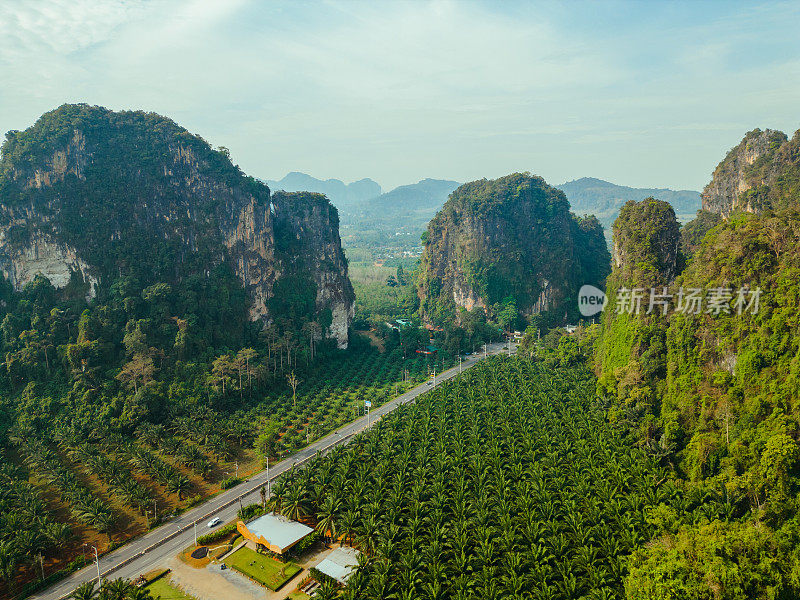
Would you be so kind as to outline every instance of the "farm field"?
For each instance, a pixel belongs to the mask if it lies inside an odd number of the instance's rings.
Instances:
[[[337,449],[303,471],[289,473],[274,489],[273,503],[286,513],[310,514],[373,558],[351,578],[344,598],[517,598],[526,591],[534,598],[623,598],[627,555],[650,540],[655,530],[647,512],[662,503],[684,513],[701,505],[708,516],[724,510],[721,501],[679,494],[665,470],[624,440],[623,434],[606,422],[604,409],[595,401],[595,377],[583,366],[555,367],[520,359],[494,358],[383,419],[375,429],[358,437],[347,448]]]
[[[299,572],[302,568],[290,562],[284,563],[253,551],[246,547],[242,547],[226,559],[225,564],[274,591],[276,591]]]
[[[6,492],[0,500],[0,510],[22,515],[23,537],[5,521],[0,522],[0,540],[13,535],[27,544],[14,561],[13,584],[0,587],[0,598],[13,588],[16,596],[43,568],[47,577],[70,565],[77,568],[83,564],[86,544],[97,547],[100,553],[147,531],[159,518],[185,509],[220,491],[237,472],[241,479],[261,469],[263,464],[252,443],[265,431],[263,451],[276,458],[296,450],[361,414],[366,399],[376,407],[428,376],[430,359],[416,355],[404,361],[399,349],[381,354],[366,343],[300,371],[295,398],[286,382],[242,398],[223,410],[206,410],[194,415],[180,413],[161,423],[142,423],[131,436],[107,430],[96,432],[87,439],[63,422],[49,427],[15,428],[9,435],[11,446],[0,457],[0,482]]]

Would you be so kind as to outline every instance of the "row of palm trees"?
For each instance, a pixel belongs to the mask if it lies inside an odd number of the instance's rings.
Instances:
[[[36,477],[54,487],[68,506],[77,520],[103,533],[108,533],[114,525],[116,518],[112,509],[105,501],[98,497],[78,479],[74,471],[67,467],[54,449],[35,436],[26,434],[12,433],[10,439],[17,447],[24,458],[25,463]]]
[[[84,583],[74,590],[70,597],[73,600],[153,600],[151,593],[145,588],[141,588],[137,587],[128,581],[120,578],[113,580],[105,580],[99,587],[95,581]]]
[[[132,442],[129,442],[118,447],[117,449],[121,456],[125,457],[132,466],[140,473],[149,477],[159,483],[168,491],[177,495],[180,501],[192,487],[191,481],[174,467],[152,452]]]
[[[0,463],[0,578],[10,592],[21,567],[25,566],[30,570],[38,571],[43,558],[51,555],[71,539],[72,533],[69,526],[55,520],[34,486],[27,481],[27,474],[8,463]]]
[[[123,463],[115,458],[112,454],[98,453],[96,447],[87,443],[82,443],[69,449],[70,455],[90,472],[106,483],[110,490],[142,514],[152,506],[154,498],[148,489],[137,481],[128,467]]]
[[[625,556],[650,539],[652,529],[646,518],[648,508],[676,501],[679,495],[665,472],[645,454],[626,443],[624,437],[605,421],[605,412],[595,399],[593,376],[581,366],[549,369],[528,360],[502,358],[489,361],[386,417],[371,432],[317,460],[306,470],[290,472],[273,487],[272,508],[291,518],[314,521],[318,528],[362,549],[362,565],[350,580],[343,598],[416,600],[528,598],[535,599],[624,598]]]
[[[229,460],[234,456],[233,443],[218,433],[212,433],[213,426],[198,419],[183,416],[175,419],[170,425],[169,430],[161,424],[144,423],[137,428],[137,437],[139,441],[170,456],[174,456],[180,464],[188,467],[205,479],[209,479],[214,469],[215,465],[197,444],[201,445],[209,451],[219,460]],[[172,436],[171,431],[177,434]]]

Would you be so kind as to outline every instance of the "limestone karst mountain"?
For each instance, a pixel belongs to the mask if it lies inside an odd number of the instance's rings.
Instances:
[[[516,173],[494,180],[480,180],[465,184],[454,191],[442,209],[430,223],[424,236],[425,250],[421,260],[418,289],[423,315],[434,321],[456,317],[459,309],[493,310],[502,305],[511,305],[524,317],[540,314],[552,323],[562,323],[577,317],[577,291],[582,284],[602,285],[609,268],[609,258],[600,224],[595,217],[579,218],[571,213],[564,193],[546,184],[542,178],[525,174]]]
[[[311,311],[340,346],[346,346],[354,299],[339,239],[337,210],[320,194],[271,194],[270,189],[233,166],[225,150],[213,150],[205,141],[158,114],[139,112],[114,112],[94,105],[65,105],[42,116],[35,125],[22,132],[10,131],[2,148],[0,167],[0,268],[16,290],[41,273],[56,287],[78,286],[87,297],[105,293],[121,277],[134,277],[143,283],[184,281],[192,277],[208,277],[216,268],[228,269],[246,290],[249,318],[271,320],[278,317],[270,307],[278,287],[311,296]]]

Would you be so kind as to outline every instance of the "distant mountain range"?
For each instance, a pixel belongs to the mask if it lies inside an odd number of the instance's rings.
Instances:
[[[340,211],[346,206],[358,204],[376,197],[383,193],[380,185],[371,179],[367,178],[347,184],[340,180],[336,179],[321,180],[301,172],[290,172],[280,180],[268,180],[264,181],[272,191],[282,190],[288,192],[307,191],[325,194]]]
[[[404,185],[382,194],[354,208],[356,212],[362,216],[398,217],[409,216],[424,218],[426,223],[431,219],[442,206],[451,192],[461,185],[459,182],[426,178],[415,184]]]
[[[687,222],[694,218],[696,211],[701,208],[700,192],[688,190],[676,191],[664,188],[634,188],[618,185],[596,178],[586,177],[555,186],[564,192],[570,203],[572,211],[578,214],[594,214],[605,228],[607,238],[611,235],[611,227],[618,214],[621,207],[630,200],[638,201],[651,196],[671,204],[680,222]]]
[[[460,182],[426,178],[414,184],[400,186],[383,194],[380,185],[368,178],[348,184],[336,179],[320,180],[304,173],[292,172],[279,181],[266,181],[271,189],[289,191],[313,191],[325,194],[339,210],[342,226],[352,230],[366,229],[383,231],[389,235],[399,232],[409,233],[414,243],[454,190],[460,186]],[[610,240],[612,226],[622,206],[630,200],[639,201],[650,196],[669,202],[673,207],[680,222],[689,222],[701,207],[700,193],[692,190],[672,190],[664,188],[635,188],[618,185],[596,178],[585,177],[554,186],[564,192],[570,203],[572,212],[579,214],[594,214],[604,227],[606,236]]]

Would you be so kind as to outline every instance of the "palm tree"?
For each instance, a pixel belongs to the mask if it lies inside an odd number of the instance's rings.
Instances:
[[[72,531],[68,524],[49,521],[43,529],[45,537],[50,545],[57,548],[68,541],[72,536]]]
[[[154,600],[149,590],[142,588],[135,588],[129,592],[127,596],[127,600]]]
[[[6,584],[10,593],[12,580],[17,572],[16,568],[18,563],[19,555],[17,551],[14,547],[11,541],[0,542],[0,577]]]
[[[130,594],[135,588],[129,581],[122,578],[120,578],[113,580],[107,580],[103,583],[100,594],[101,600],[128,600]]]
[[[290,488],[282,503],[281,510],[281,514],[293,520],[298,520],[307,514],[306,507],[306,502],[303,488],[295,486]]]
[[[316,516],[318,520],[316,529],[325,536],[330,535],[331,538],[335,540],[337,536],[337,525],[338,513],[342,503],[340,498],[330,495],[325,497]]]
[[[98,531],[102,533],[108,533],[114,522],[113,516],[104,503],[98,499],[93,499],[92,501],[77,508],[77,515],[80,520]]]
[[[183,495],[192,487],[191,481],[183,475],[175,474],[167,481],[167,489],[171,492],[177,494],[179,502],[183,499]]]
[[[317,591],[314,597],[318,600],[336,600],[339,595],[339,591],[338,587],[331,582],[327,580]]]
[[[96,587],[96,581],[91,581],[80,584],[69,597],[73,600],[93,600],[98,597],[99,593]]]

